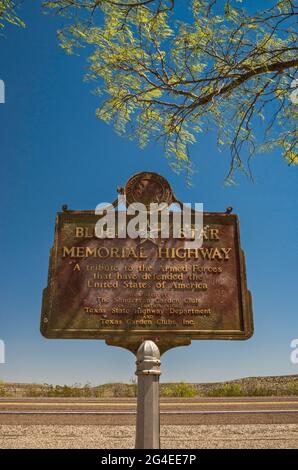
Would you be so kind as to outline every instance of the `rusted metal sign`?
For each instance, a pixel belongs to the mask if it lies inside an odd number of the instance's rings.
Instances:
[[[159,344],[162,351],[180,344],[189,344],[192,339],[248,339],[253,332],[251,295],[247,288],[244,255],[240,245],[238,216],[228,212],[218,213],[204,213],[203,226],[203,245],[198,248],[187,248],[186,240],[176,238],[148,240],[125,238],[100,239],[95,236],[95,228],[98,218],[94,211],[70,211],[66,210],[57,214],[54,245],[51,251],[48,284],[44,291],[41,321],[41,333],[48,338],[74,338],[105,339],[107,343],[122,346],[135,351],[142,340],[151,339]],[[163,185],[162,179],[144,180],[145,173],[137,178],[134,197],[131,179],[126,188],[120,192],[127,193],[128,199],[144,198],[142,192],[146,194],[146,203],[153,198],[147,191],[152,190],[155,196],[157,190],[165,195],[158,200],[176,201],[169,186]]]

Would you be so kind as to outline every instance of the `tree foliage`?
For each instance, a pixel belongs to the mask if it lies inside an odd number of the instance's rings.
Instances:
[[[178,170],[185,165],[191,169],[190,145],[200,138],[200,133],[216,129],[218,146],[229,146],[231,158],[227,181],[232,181],[235,169],[241,169],[250,174],[250,160],[257,151],[267,151],[278,145],[289,165],[298,164],[298,133],[297,129],[298,107],[290,98],[298,64],[297,24],[298,8],[293,0],[275,0],[271,8],[250,14],[244,9],[241,0],[218,2],[214,0],[194,0],[184,3],[185,8],[191,4],[191,9],[183,14],[183,20],[179,19],[174,0],[57,0],[45,2],[46,6],[68,15],[73,19],[65,29],[59,32],[60,44],[70,54],[77,48],[90,46],[89,69],[88,78],[98,81],[97,91],[100,97],[100,105],[96,113],[99,118],[114,125],[117,132],[132,138],[137,138],[142,147],[154,138],[163,143],[166,155],[171,158],[173,167]]]
[[[4,28],[7,23],[13,24],[19,26],[23,26],[24,28],[24,24],[22,20],[16,15],[17,4],[15,1],[9,0],[0,0],[0,30]]]

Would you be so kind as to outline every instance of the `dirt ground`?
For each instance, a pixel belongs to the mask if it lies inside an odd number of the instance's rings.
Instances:
[[[245,425],[213,425],[161,426],[161,448],[167,448],[272,448],[298,448],[298,424],[255,425],[247,424]],[[99,448],[104,449],[127,448],[134,448],[135,426],[112,426],[106,425],[102,426],[86,425],[2,425],[0,429],[0,448],[4,449],[27,448]]]

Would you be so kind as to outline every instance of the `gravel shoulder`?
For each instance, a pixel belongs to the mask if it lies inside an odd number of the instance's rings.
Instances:
[[[298,449],[298,424],[260,425],[246,425],[217,425],[161,426],[161,447],[170,449],[177,448],[185,449],[190,448],[240,448],[244,449],[263,448],[277,448]],[[0,449],[38,448],[87,449],[103,449],[134,448],[134,440],[135,426],[128,426],[60,425],[1,425],[0,430]]]

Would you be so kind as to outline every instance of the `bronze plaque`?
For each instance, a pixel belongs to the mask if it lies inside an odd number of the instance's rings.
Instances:
[[[251,296],[247,288],[244,255],[240,245],[238,216],[228,213],[204,213],[204,241],[202,247],[194,249],[186,248],[184,239],[171,238],[167,239],[100,239],[95,236],[94,229],[99,217],[92,211],[65,211],[57,214],[54,245],[51,251],[48,284],[44,291],[41,321],[41,333],[48,338],[71,338],[104,339],[111,344],[115,343],[131,349],[129,345],[147,339],[167,343],[166,349],[175,345],[175,341],[186,344],[193,339],[248,339],[253,333],[252,309]],[[150,184],[145,181],[140,187],[133,187],[136,196]]]

